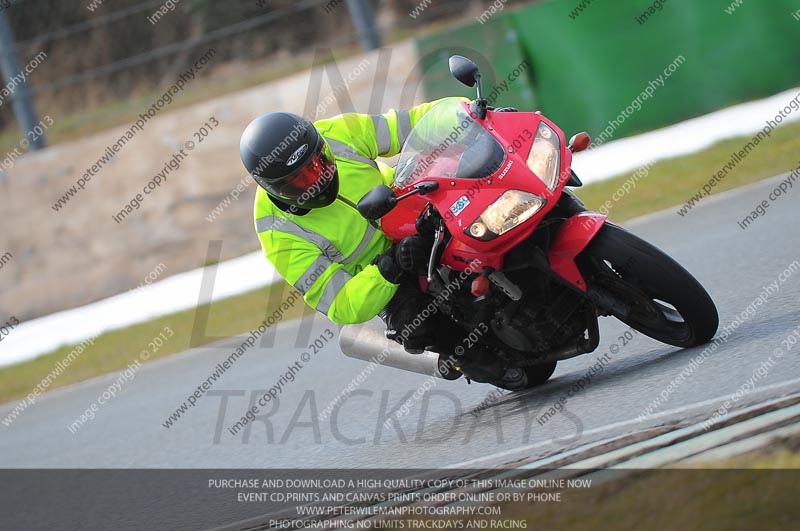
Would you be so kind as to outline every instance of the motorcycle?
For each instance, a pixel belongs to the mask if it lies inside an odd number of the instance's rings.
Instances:
[[[450,57],[450,73],[463,84],[477,88],[477,98],[470,103],[450,98],[437,104],[418,122],[403,146],[392,185],[373,188],[358,204],[359,213],[371,221],[380,220],[381,230],[395,242],[419,233],[433,240],[427,274],[420,277],[420,286],[431,302],[430,311],[418,320],[437,314],[443,334],[451,336],[449,352],[411,354],[387,337],[380,321],[344,327],[339,342],[345,355],[451,380],[463,376],[513,391],[546,383],[560,361],[595,351],[599,343],[598,316],[613,316],[643,334],[669,345],[687,348],[708,342],[718,330],[718,313],[713,300],[697,280],[677,262],[657,248],[589,209],[567,188],[583,185],[571,168],[572,156],[590,146],[590,135],[581,131],[567,142],[564,131],[539,112],[521,112],[511,108],[491,108],[483,95],[477,64],[462,56]]]

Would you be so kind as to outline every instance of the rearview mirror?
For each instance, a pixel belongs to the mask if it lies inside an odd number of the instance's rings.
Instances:
[[[467,58],[459,55],[454,55],[449,58],[449,68],[452,75],[463,84],[469,87],[474,87],[480,76],[478,67],[474,62]]]
[[[371,221],[379,219],[389,213],[394,207],[398,201],[390,187],[383,185],[379,185],[368,192],[358,203],[357,208],[360,214],[366,219]]]

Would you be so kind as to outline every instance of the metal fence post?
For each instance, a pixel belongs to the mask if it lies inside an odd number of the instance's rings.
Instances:
[[[381,47],[381,41],[379,33],[375,23],[375,19],[373,10],[368,0],[347,0],[347,4],[360,42],[364,51],[369,51]]]
[[[20,65],[12,30],[6,14],[4,10],[0,10],[0,69],[7,87],[13,87],[12,104],[15,115],[24,136],[35,127],[39,121],[34,106],[33,97],[26,80],[18,84],[14,78],[23,71]],[[46,145],[44,135],[39,135],[30,145],[31,150],[43,149]]]

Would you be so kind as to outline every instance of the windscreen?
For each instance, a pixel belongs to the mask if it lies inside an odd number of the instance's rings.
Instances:
[[[406,141],[396,168],[394,186],[400,188],[412,185],[421,180],[431,177],[478,179],[492,175],[502,166],[505,159],[505,151],[500,143],[471,117],[464,108],[459,100],[444,100],[433,107],[417,124]]]

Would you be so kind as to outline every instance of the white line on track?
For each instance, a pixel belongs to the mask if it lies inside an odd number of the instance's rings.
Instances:
[[[446,468],[482,468],[490,465],[480,466],[480,463],[495,462],[512,456],[519,458],[524,453],[553,444],[556,439],[545,440],[479,458],[447,466]],[[730,392],[713,398],[647,416],[648,420],[673,417],[693,411],[702,409],[730,398]],[[621,428],[633,426],[641,426],[645,428],[655,427],[635,418],[624,420],[584,431],[581,435],[583,437],[606,433]],[[751,394],[758,394],[786,387],[795,389],[800,382],[799,378],[764,386],[753,390]]]

